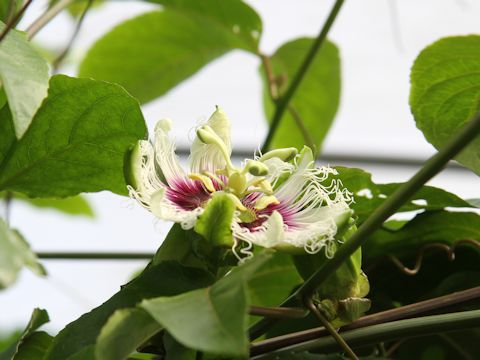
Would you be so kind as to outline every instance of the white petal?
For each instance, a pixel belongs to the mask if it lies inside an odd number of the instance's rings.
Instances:
[[[340,203],[329,206],[307,208],[303,209],[292,216],[291,221],[295,224],[295,228],[291,227],[285,231],[285,242],[296,247],[303,247],[307,253],[316,253],[325,248],[327,256],[332,256],[331,250],[339,225],[342,225],[351,216],[351,211],[346,204]]]
[[[280,212],[274,211],[262,225],[254,231],[252,231],[245,227],[240,226],[237,221],[233,221],[232,227],[233,233],[235,238],[244,241],[250,245],[253,244],[268,248],[274,247],[282,243],[284,236],[284,222]]]
[[[291,174],[294,170],[294,165],[288,162],[282,160],[276,157],[265,160],[263,163],[268,167],[268,174],[266,178],[274,187],[277,181],[282,175]]]
[[[158,122],[155,128],[155,141],[154,145],[155,151],[155,159],[166,181],[170,184],[175,180],[181,178],[185,178],[185,174],[180,165],[179,160],[175,152],[175,145],[168,135],[168,131],[170,127],[170,123],[167,118]]]
[[[291,176],[276,190],[274,195],[281,201],[286,202],[293,202],[304,191],[305,185],[309,179],[307,175],[309,171],[314,165],[314,160],[313,155],[311,151],[308,147],[304,147],[304,148],[297,158],[296,161],[296,167],[293,172]]]
[[[265,230],[264,237],[258,245],[268,248],[274,247],[278,245],[283,241],[284,237],[284,222],[282,217],[280,213],[274,210],[265,223],[264,222]]]
[[[190,162],[191,172],[200,173],[203,171],[207,171],[214,172],[219,169],[223,169],[226,164],[224,156],[218,146],[209,144],[205,144],[196,137],[193,142],[191,147]],[[227,152],[230,156],[231,152],[230,129],[230,123],[226,115],[218,106],[216,110],[205,124],[209,125],[222,140],[226,146]]]
[[[183,229],[188,230],[193,228],[197,219],[201,214],[203,212],[203,208],[199,207],[191,211],[182,209],[177,206],[169,200],[165,195],[165,189],[161,189],[151,196],[150,210],[154,215],[160,219],[173,222],[180,223]]]

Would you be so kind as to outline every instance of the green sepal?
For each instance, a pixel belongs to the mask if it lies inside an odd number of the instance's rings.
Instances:
[[[230,248],[233,244],[233,236],[231,226],[235,209],[235,204],[229,195],[223,192],[216,192],[208,203],[203,212],[199,217],[195,224],[194,230],[204,238],[210,246],[214,247],[219,246]]]
[[[135,145],[131,146],[125,153],[124,169],[124,173],[126,184],[131,186],[135,189],[139,191],[141,171],[141,166],[143,159],[140,149],[140,141],[137,141]]]

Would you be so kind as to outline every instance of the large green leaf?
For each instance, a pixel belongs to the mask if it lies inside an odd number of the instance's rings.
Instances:
[[[138,277],[126,285],[116,294],[103,304],[71,323],[56,336],[44,360],[65,360],[72,356],[82,360],[86,355],[81,357],[82,352],[93,355],[96,340],[102,329],[110,317],[116,310],[133,307],[142,300],[160,296],[172,296],[210,285],[213,281],[212,277],[206,272],[199,269],[184,267],[175,262],[164,262],[147,269]]]
[[[326,41],[316,56],[308,71],[290,103],[293,112],[297,113],[315,146],[321,147],[323,141],[333,121],[339,105],[341,84],[340,77],[340,61],[338,49],[332,42]],[[312,45],[313,39],[309,38],[301,38],[289,42],[281,46],[272,56],[270,60],[273,73],[279,88],[280,95],[284,94],[297,70]],[[272,143],[273,148],[293,146],[301,149],[306,142],[291,111],[286,111],[283,116],[281,124],[276,133]],[[273,105],[268,92],[268,84],[262,69],[264,84],[264,101],[266,116],[270,120],[274,111]]]
[[[384,228],[378,230],[368,239],[363,247],[364,260],[369,263],[380,257],[389,255],[400,256],[408,254],[411,252],[417,253],[421,247],[430,243],[441,243],[449,245],[454,245],[457,241],[468,239],[476,241],[480,241],[480,217],[477,213],[465,212],[429,211],[418,215],[412,220],[398,230],[392,230]]]
[[[7,97],[12,116],[16,136],[19,138],[23,135],[29,126],[34,115],[40,106],[47,93],[49,77],[49,73],[47,63],[35,50],[31,45],[24,34],[12,29],[8,35],[4,38],[0,44],[0,78]],[[0,33],[6,25],[0,22]]]
[[[43,331],[38,331],[33,333],[23,340],[13,360],[42,360],[54,337]]]
[[[30,248],[28,244],[22,236],[16,231],[9,228],[2,218],[0,218],[0,289],[7,287],[15,281],[19,273],[24,266],[28,267],[34,272],[40,275],[46,275],[45,271],[43,267],[39,262],[34,252]]]
[[[182,345],[172,337],[169,333],[165,333],[163,338],[163,342],[165,347],[166,355],[165,360],[197,360],[197,353],[195,350],[187,348]],[[203,357],[207,360],[208,360],[208,357]]]
[[[161,330],[161,326],[147,313],[141,309],[131,308],[118,310],[111,316],[103,327],[97,339],[95,350],[96,359],[107,360],[118,360],[125,359],[140,345],[156,333]]]
[[[21,201],[36,207],[39,208],[44,208],[53,209],[69,215],[79,215],[86,216],[92,218],[94,217],[94,213],[92,208],[88,202],[85,197],[79,195],[62,199],[42,198],[29,198],[21,193],[13,194],[12,199]],[[0,194],[0,198],[5,198],[6,194]]]
[[[263,306],[277,306],[286,298],[287,298],[295,287],[303,282],[293,263],[290,255],[278,252],[273,254],[272,258],[256,271],[249,281],[248,285],[250,297],[252,305]]]
[[[480,108],[480,36],[469,36],[444,38],[434,43],[423,50],[415,61],[411,71],[411,83],[410,104],[417,126],[423,133],[428,141],[439,150],[467,121],[471,119]],[[480,138],[476,138],[456,159],[480,175]]]
[[[48,334],[35,332],[38,328],[49,321],[49,317],[46,310],[35,308],[25,329],[17,341],[8,348],[4,352],[0,353],[0,360],[9,360],[16,359],[20,360],[29,359],[24,356],[27,354],[38,354],[43,349],[44,351],[44,346],[48,341]],[[35,352],[34,345],[38,345],[37,352]],[[25,350],[20,351],[19,349],[25,345]],[[37,360],[31,357],[30,360]],[[44,335],[37,335],[39,334],[46,334]]]
[[[146,135],[146,127],[138,103],[119,86],[94,80],[70,78],[59,74],[51,79],[48,96],[35,116],[30,127],[23,137],[17,141],[13,132],[8,109],[0,110],[0,190],[9,190],[23,193],[30,197],[65,197],[75,195],[81,192],[108,190],[121,194],[127,194],[123,173],[124,155],[128,147]]]
[[[233,33],[238,41],[242,42],[245,49],[255,52],[257,49],[262,29],[262,21],[258,14],[247,4],[240,0],[205,0],[201,1],[179,0],[146,0],[146,1],[159,4],[168,9],[176,10],[192,17],[204,18],[227,33]]]
[[[179,83],[193,75],[211,61],[233,49],[241,49],[256,53],[258,44],[258,37],[261,31],[261,20],[251,8],[239,0],[207,0],[201,1],[160,0],[154,1],[163,5],[164,10],[147,13],[122,23],[98,41],[90,50],[80,66],[80,76],[112,81],[123,86],[142,102],[146,102],[164,94]]]
[[[164,327],[178,341],[187,347],[215,354],[234,356],[246,356],[248,352],[248,342],[247,331],[249,298],[246,285],[248,281],[254,274],[269,258],[269,254],[258,254],[253,259],[234,269],[226,276],[210,287],[197,290],[171,297],[161,297],[143,301],[140,306],[144,309]]]
[[[371,180],[371,174],[363,170],[355,168],[335,167],[339,174],[335,177],[340,179],[345,187],[354,195],[355,202],[351,205],[355,212],[360,224],[396,190],[403,184],[401,183],[377,184]],[[448,207],[465,208],[472,207],[472,204],[445,190],[430,186],[423,186],[419,191],[396,212],[398,213],[419,210],[441,210]]]
[[[183,265],[192,267],[205,268],[205,264],[194,254],[193,247],[195,242],[199,241],[200,236],[192,230],[186,230],[182,229],[181,224],[175,223],[172,227],[154,256],[152,263],[153,265],[158,264],[164,261],[176,261]]]

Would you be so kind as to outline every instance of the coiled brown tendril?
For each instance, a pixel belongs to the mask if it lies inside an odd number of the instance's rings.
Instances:
[[[442,243],[433,243],[423,246],[417,254],[414,267],[410,268],[403,264],[396,256],[390,255],[389,258],[394,265],[401,271],[406,275],[413,276],[417,274],[421,268],[425,252],[430,249],[438,249],[444,251],[447,255],[449,261],[455,260],[455,250],[459,245],[466,244],[471,245],[480,250],[480,242],[470,239],[463,239],[457,241],[453,244],[449,245]]]

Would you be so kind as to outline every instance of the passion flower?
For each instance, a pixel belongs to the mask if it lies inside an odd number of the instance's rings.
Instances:
[[[327,256],[333,256],[334,240],[339,228],[348,222],[352,212],[349,207],[351,195],[338,180],[331,178],[337,172],[329,167],[316,167],[311,150],[307,146],[298,154],[295,148],[278,149],[244,161],[239,168],[231,162],[230,123],[224,112],[218,107],[207,122],[197,128],[190,155],[190,170],[186,171],[180,166],[173,142],[168,134],[171,124],[171,120],[162,120],[156,125],[154,141],[140,141],[132,151],[129,163],[129,193],[158,218],[179,223],[185,231],[194,228],[195,223],[213,197],[221,193],[226,194],[235,205],[235,212],[231,222],[233,237],[232,249],[239,258],[251,257],[253,245],[299,253],[317,253],[325,247]]]

